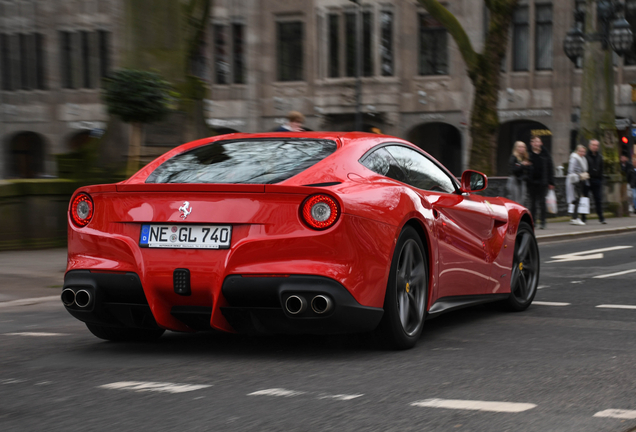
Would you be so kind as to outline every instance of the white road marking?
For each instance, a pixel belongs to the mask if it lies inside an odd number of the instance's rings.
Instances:
[[[300,395],[306,392],[298,391],[288,390],[280,388],[273,388],[271,389],[267,389],[254,392],[248,394],[247,396],[266,396],[287,397],[291,397]]]
[[[617,305],[607,304],[604,304],[596,306],[596,308],[603,308],[622,309],[632,309],[636,310],[636,305]]]
[[[602,275],[598,275],[593,277],[594,278],[606,278],[616,276],[618,276],[631,273],[636,272],[636,269],[630,269],[632,270],[628,270],[614,273]]]
[[[69,334],[62,333],[58,333],[36,332],[16,332],[14,333],[4,333],[4,335],[15,336],[41,337],[62,336],[68,336]]]
[[[11,384],[24,382],[27,380],[21,379],[3,379],[5,380],[0,380],[0,383],[3,384]]]
[[[571,303],[553,302],[533,301],[532,303],[533,305],[548,306],[559,306],[557,307],[567,306],[571,305]]]
[[[569,283],[574,284],[581,284],[585,281],[572,281]]]
[[[604,248],[592,250],[553,256],[551,261],[547,261],[544,263],[555,263],[572,261],[576,261],[598,259],[602,259],[605,255],[601,252],[606,252],[625,249],[634,247],[632,246],[616,246],[614,247]]]
[[[170,383],[148,382],[116,382],[114,383],[98,386],[98,388],[122,390],[131,390],[139,392],[144,392],[149,391],[171,393],[181,393],[193,391],[211,387],[211,385],[202,385],[180,384]]]
[[[595,413],[593,417],[606,417],[624,419],[636,419],[636,410],[630,410],[609,409]]]
[[[535,408],[537,405],[529,403],[521,403],[503,402],[487,401],[465,400],[437,399],[428,399],[426,400],[414,402],[410,404],[411,406],[439,408],[482,411],[499,412],[523,412]]]
[[[545,285],[540,285],[536,288],[539,289],[549,288],[549,286]]]
[[[48,302],[57,300],[60,301],[60,296],[59,295],[55,296],[52,296],[33,298],[17,300],[2,302],[0,302],[0,308],[6,307],[17,306],[31,305],[40,303],[44,302]]]
[[[342,394],[338,394],[336,395],[325,395],[318,398],[321,399],[331,399],[343,401],[347,401],[364,396],[363,394],[349,395]]]

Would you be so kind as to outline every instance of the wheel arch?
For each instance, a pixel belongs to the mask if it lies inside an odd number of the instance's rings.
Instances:
[[[416,218],[411,218],[406,222],[402,228],[403,229],[408,226],[412,227],[416,232],[425,247],[425,256],[428,273],[428,288],[426,309],[426,313],[431,304],[431,300],[433,296],[433,289],[432,289],[434,280],[433,276],[432,259],[433,250],[431,241],[431,237],[424,226],[422,221]]]
[[[533,231],[535,227],[533,222],[532,218],[528,212],[524,213],[520,219],[520,223],[523,222],[525,222],[529,224],[532,227]]]

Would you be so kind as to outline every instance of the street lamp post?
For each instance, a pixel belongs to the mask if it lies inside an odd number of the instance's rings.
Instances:
[[[622,57],[630,50],[633,41],[633,36],[629,24],[623,16],[624,5],[616,0],[575,0],[575,26],[567,32],[563,45],[565,53],[575,65],[582,58],[582,71],[579,142],[583,143],[592,138],[599,139],[602,145],[606,171],[612,177],[609,183],[608,198],[612,210],[619,215],[623,213],[618,191],[620,188],[616,186],[616,175],[621,171],[618,167],[618,143],[615,116],[613,52]]]

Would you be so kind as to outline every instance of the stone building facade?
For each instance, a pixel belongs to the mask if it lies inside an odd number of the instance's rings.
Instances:
[[[473,89],[459,51],[451,37],[415,0],[362,0],[360,8],[350,0],[215,0],[208,33],[197,59],[197,74],[209,84],[210,93],[204,109],[208,124],[220,132],[253,132],[274,130],[291,109],[304,112],[309,130],[353,130],[356,108],[356,49],[361,48],[361,107],[364,127],[408,139],[436,157],[458,175],[467,165],[470,146],[469,123]],[[118,47],[121,43],[122,0],[0,0],[0,178],[55,175],[54,154],[72,151],[90,134],[100,134],[108,118],[99,96],[99,78],[118,66]],[[510,31],[508,53],[502,67],[499,113],[501,123],[498,147],[498,174],[507,175],[507,163],[514,140],[528,141],[531,135],[541,135],[557,165],[566,162],[574,141],[580,102],[581,69],[574,66],[561,50],[567,30],[574,24],[575,0],[520,0]],[[448,0],[445,4],[464,26],[476,50],[481,51],[488,17],[483,0]],[[635,115],[629,82],[636,81],[636,56],[616,60],[616,116],[628,126]]]

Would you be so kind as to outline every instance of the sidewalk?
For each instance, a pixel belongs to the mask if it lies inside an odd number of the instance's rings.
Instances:
[[[0,252],[0,310],[5,306],[47,301],[60,295],[66,266],[66,249],[62,248],[53,249],[18,251],[6,251]],[[606,218],[607,224],[600,224],[598,219],[589,219],[586,226],[570,225],[568,218],[558,218],[548,221],[546,229],[536,229],[535,233],[539,243],[595,236],[608,235],[632,231],[636,231],[636,216],[618,218]]]
[[[588,218],[586,225],[582,226],[569,224],[569,218],[555,218],[556,221],[547,220],[546,228],[542,230],[535,226],[535,234],[537,239],[540,244],[546,242],[605,235],[636,231],[636,215],[630,215],[629,217],[615,218],[610,217],[605,219],[608,224],[601,224],[597,218],[592,219]]]

